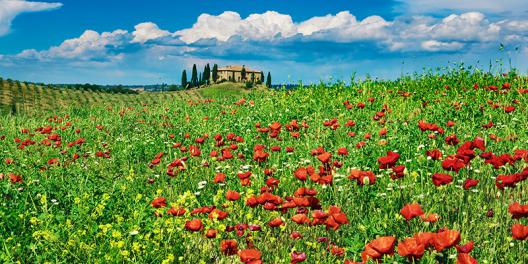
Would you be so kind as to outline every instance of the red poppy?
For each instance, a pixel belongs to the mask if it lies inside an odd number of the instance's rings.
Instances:
[[[366,184],[368,185],[372,185],[376,182],[376,178],[375,174],[371,171],[364,171],[356,170],[352,169],[350,173],[349,179],[355,179],[358,185],[362,186]]]
[[[307,258],[307,256],[305,252],[299,252],[295,251],[291,253],[291,259],[290,263],[293,264],[304,262]]]
[[[257,263],[254,261],[259,261],[261,258],[261,253],[259,250],[255,249],[246,249],[238,251],[238,254],[240,258],[241,262],[246,263]]]
[[[469,242],[463,245],[455,245],[456,248],[458,253],[469,253],[473,250],[474,246],[474,242],[473,241],[469,241]]]
[[[400,242],[397,247],[397,251],[399,255],[403,257],[407,257],[410,261],[414,260],[418,260],[423,256],[425,249],[425,245],[418,240],[417,238],[411,237],[412,238],[407,238]]]
[[[166,201],[166,199],[162,197],[157,197],[159,198],[155,198],[151,203],[152,207],[157,208],[165,207],[167,206]]]
[[[338,151],[338,155],[340,155],[345,156],[349,154],[347,149],[343,147],[344,148],[339,148]]]
[[[392,236],[383,236],[385,237],[380,237],[370,242],[366,245],[364,250],[361,255],[363,261],[366,262],[370,259],[377,260],[381,259],[385,255],[392,255],[394,251],[394,245],[396,241],[396,238]]]
[[[23,181],[22,177],[18,175],[16,175],[12,173],[11,173],[8,175],[11,183],[13,184],[18,183],[22,183]]]
[[[212,210],[211,210],[208,216],[208,218],[213,219],[215,218],[219,220],[222,220],[228,217],[229,214],[226,212],[216,208]]]
[[[328,163],[330,160],[332,156],[329,152],[325,152],[317,156],[318,160],[323,163]]]
[[[459,231],[446,229],[441,231],[437,233],[433,236],[433,244],[436,250],[440,252],[457,244],[460,240],[460,235]]]
[[[201,152],[198,146],[194,146],[192,145],[189,147],[191,156],[200,156],[201,154]]]
[[[301,233],[297,231],[293,231],[290,236],[292,239],[300,239],[302,238],[302,234]]]
[[[392,168],[398,160],[400,156],[401,155],[397,153],[392,151],[388,151],[386,156],[385,156],[378,158],[379,168],[381,169],[385,169]]]
[[[259,149],[254,152],[253,159],[258,162],[265,162],[269,156],[269,153],[267,153],[262,150]]]
[[[433,239],[435,235],[435,233],[429,232],[419,232],[414,235],[414,239],[415,237],[419,243],[423,244],[425,248],[432,247],[433,247],[434,241],[433,243]]]
[[[479,182],[481,180],[477,180],[468,178],[468,179],[465,180],[463,186],[464,190],[468,190],[472,187],[476,186]]]
[[[217,173],[214,178],[214,183],[223,183],[225,181],[226,175],[222,173]]]
[[[179,208],[171,207],[168,211],[167,209],[167,214],[169,215],[176,216],[180,216],[184,214],[185,214],[186,210],[185,208],[177,207]]]
[[[517,240],[528,240],[528,226],[525,226],[521,224],[514,224],[512,227],[512,237]]]
[[[514,111],[515,111],[516,108],[513,106],[508,106],[504,108],[504,110],[506,113],[510,113]]]
[[[445,185],[451,183],[453,180],[452,176],[451,176],[447,174],[439,173],[435,173],[434,175],[433,173],[432,180],[434,185],[437,186]]]
[[[521,181],[521,178],[519,174],[504,175],[500,174],[502,175],[498,175],[496,179],[496,184],[497,188],[501,189],[501,190],[505,188],[503,187],[515,187],[516,184],[520,181]]]
[[[53,159],[49,159],[47,162],[48,165],[58,164],[59,162],[59,158],[52,158]]]
[[[392,171],[390,175],[391,179],[396,180],[394,179],[399,179],[403,177],[404,177],[404,175],[406,167],[403,165],[399,165],[392,168]]]
[[[222,240],[220,243],[220,249],[223,254],[228,256],[237,254],[238,250],[238,244],[236,240]]]
[[[457,255],[457,259],[455,264],[478,264],[477,260],[472,257],[467,253],[460,253]]]
[[[284,225],[284,221],[279,217],[275,218],[268,222],[268,226],[272,227],[273,228],[278,227]]]
[[[330,249],[330,253],[335,256],[343,257],[345,254],[345,250],[344,248],[333,245],[332,245]]]
[[[292,221],[300,225],[308,223],[310,223],[310,220],[306,214],[297,214],[292,217]]]
[[[186,222],[185,227],[186,230],[193,232],[199,231],[203,229],[203,225],[201,219],[193,219],[191,220]]]
[[[431,214],[427,214],[421,215],[421,217],[422,221],[432,223],[437,222],[440,218],[440,216],[438,214],[434,213],[429,213]]]
[[[240,196],[240,194],[238,192],[230,190],[229,189],[226,193],[226,199],[230,201],[234,201],[239,200]]]
[[[359,149],[365,146],[366,144],[367,143],[363,141],[359,141],[361,142],[357,143],[355,147],[358,149]],[[352,133],[354,132],[349,132]]]
[[[442,152],[438,149],[432,149],[434,150],[426,151],[426,155],[429,157],[431,157],[431,159],[436,160],[440,160],[442,157]]]
[[[206,233],[206,237],[209,238],[216,238],[217,234],[217,231],[214,229],[208,229]]]
[[[302,181],[306,181],[307,179],[308,174],[308,170],[306,168],[302,167],[295,170],[294,175],[296,178]]]
[[[454,146],[459,144],[459,141],[455,134],[448,136],[445,140],[446,144],[451,145],[453,145]]]
[[[325,224],[327,228],[328,229],[332,228],[334,230],[338,230],[340,226],[344,224],[348,224],[349,222],[345,213],[341,211],[342,210],[338,207],[334,206],[330,206],[328,210],[328,216],[326,219]]]
[[[419,216],[423,215],[424,213],[421,208],[421,206],[417,203],[413,203],[411,204],[406,204],[400,211],[401,214],[407,221]]]
[[[519,219],[524,217],[528,217],[528,204],[524,205],[522,205],[518,202],[516,202],[508,206],[508,212],[511,214],[513,219]]]

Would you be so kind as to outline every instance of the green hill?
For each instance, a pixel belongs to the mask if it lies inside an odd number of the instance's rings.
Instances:
[[[142,92],[135,94],[112,93],[101,91],[79,90],[38,85],[16,81],[10,81],[2,80],[0,83],[0,113],[4,114],[11,113],[25,113],[30,114],[50,110],[65,108],[85,108],[88,106],[104,104],[110,106],[121,104],[129,106],[149,105],[158,102],[162,102],[170,99],[181,100],[186,102],[190,100],[195,101],[200,101],[205,98],[195,89],[185,91],[167,92]]]

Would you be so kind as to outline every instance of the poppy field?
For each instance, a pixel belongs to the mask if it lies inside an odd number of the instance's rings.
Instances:
[[[350,263],[528,263],[528,79],[513,72],[495,75],[471,69],[458,69],[443,73],[426,73],[390,81],[367,80],[316,84],[289,90],[256,91],[228,97],[188,99],[166,95],[158,100],[141,101],[142,95],[134,95],[134,100],[105,102],[104,98],[89,106],[80,105],[37,111],[32,114],[4,115],[0,118],[0,262],[51,263]]]

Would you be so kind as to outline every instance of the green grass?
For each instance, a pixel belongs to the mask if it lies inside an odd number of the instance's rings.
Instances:
[[[203,88],[197,90],[203,97],[208,98],[223,98],[237,96],[242,96],[248,93],[252,90],[250,89],[246,89],[244,84],[227,82],[225,83],[217,84],[213,85]],[[257,87],[253,89],[258,89]]]
[[[461,144],[478,136],[484,139],[487,150],[500,155],[528,148],[528,95],[517,90],[528,87],[527,78],[514,75],[499,76],[458,69],[447,74],[431,73],[389,81],[363,80],[350,85],[339,83],[313,85],[290,91],[246,91],[228,84],[182,93],[127,96],[75,92],[78,103],[70,105],[74,93],[30,88],[21,98],[32,98],[34,105],[47,105],[33,91],[45,94],[47,99],[61,98],[33,114],[1,115],[0,124],[0,169],[4,179],[0,181],[0,262],[114,263],[119,262],[154,263],[238,263],[239,256],[224,256],[219,249],[220,240],[236,239],[239,249],[247,249],[249,240],[261,252],[264,263],[289,263],[293,251],[306,252],[306,263],[343,263],[345,259],[359,261],[366,244],[380,236],[395,236],[400,241],[419,232],[435,232],[444,227],[461,232],[461,244],[474,240],[475,248],[470,254],[481,263],[528,263],[528,243],[512,239],[511,228],[514,223],[528,224],[528,218],[512,219],[507,207],[513,202],[528,203],[528,181],[520,182],[515,188],[497,189],[494,178],[501,174],[518,173],[528,166],[523,160],[495,169],[478,157],[458,173],[443,171],[441,161],[428,160],[425,151],[437,148],[446,156],[455,154]],[[261,206],[250,208],[245,201],[252,195],[258,195],[270,176],[265,176],[264,169],[273,169],[273,178],[281,181],[272,193],[284,199],[301,187],[315,188],[323,211],[334,205],[341,208],[349,221],[337,230],[326,230],[324,226],[298,225],[291,220],[296,208],[282,212],[266,210]],[[344,166],[334,168],[332,184],[322,185],[310,180],[303,182],[293,176],[297,168],[312,165],[317,168],[322,164],[310,151],[321,146]],[[377,160],[390,150],[396,150],[401,155],[397,163],[406,167],[404,178],[392,180],[388,170],[379,169]],[[416,201],[426,213],[437,213],[441,218],[435,223],[425,223],[418,218],[406,221],[399,212],[403,206]],[[418,263],[455,263],[457,253],[454,247],[440,252],[428,249]],[[375,184],[362,186],[348,178],[352,169],[371,171],[377,176]],[[229,214],[225,220],[213,220],[206,214],[190,215],[191,210],[203,206],[215,206]],[[446,131],[432,139],[418,128],[419,120],[437,124]],[[431,175],[438,172],[452,174],[454,181],[440,188],[432,184]],[[262,231],[246,231],[240,236],[225,229],[238,224],[261,225]],[[173,177],[167,175],[167,167],[171,162],[188,156],[182,171]],[[281,123],[281,131],[276,138],[257,130],[256,126],[267,127],[274,122]],[[35,129],[49,126],[62,138],[59,146]],[[202,219],[205,228],[198,233],[185,230],[186,222],[195,218]],[[264,163],[253,160],[255,145],[264,145],[269,156]],[[299,129],[299,138],[293,137],[286,127],[293,119],[310,127]],[[232,147],[233,159],[220,160],[210,153]],[[251,185],[243,186],[237,173],[250,168]],[[383,263],[406,263],[407,259],[396,254],[382,258]],[[480,183],[471,190],[461,189],[462,183],[467,178],[479,179]],[[154,209],[150,203],[157,197],[166,197],[167,207]],[[181,216],[167,216],[170,206],[186,208],[187,212]],[[228,201],[225,197],[226,190],[234,190],[242,194],[239,201]],[[460,140],[459,146],[446,145],[444,138],[454,133]],[[343,248],[344,256],[331,255],[328,243]],[[280,216],[286,225],[276,228],[269,227],[268,222]],[[32,139],[37,143],[21,149],[16,139]],[[212,183],[217,172],[227,174],[223,185]],[[9,173],[22,176],[23,183],[10,183]],[[206,238],[204,234],[210,228],[218,230],[217,238]],[[334,118],[340,126],[334,130],[323,123]],[[190,156],[189,146],[199,146],[201,155]],[[243,143],[227,139],[229,132],[242,137]],[[159,152],[164,153],[158,165],[149,166]],[[493,84],[506,93],[494,92],[484,88]],[[336,150],[346,147],[350,155],[340,157]],[[295,241],[289,236],[296,230],[304,237]],[[85,139],[84,145],[67,146],[80,138]],[[503,107],[513,105],[517,110],[507,114]],[[386,115],[376,121],[374,116],[383,109]],[[197,94],[214,102],[195,101]],[[225,145],[217,144],[214,138],[219,133]],[[97,152],[109,152],[109,158],[98,157]],[[280,152],[271,152],[271,146],[281,146]],[[490,120],[495,124],[491,129],[483,128]],[[383,127],[387,129],[387,136],[377,134]],[[329,243],[316,242],[320,237],[328,238]],[[345,126],[348,120],[356,121],[354,127]],[[348,110],[343,103],[347,99],[353,107]],[[511,84],[510,89],[502,90],[503,83]],[[47,164],[53,158],[58,158],[58,164]],[[489,209],[495,211],[492,217],[485,216]],[[445,126],[449,120],[456,122],[453,127]],[[246,103],[235,105],[242,97],[246,99]],[[286,153],[285,147],[293,147],[293,153]],[[354,107],[362,101],[366,108]],[[196,142],[196,138],[205,138],[202,144]],[[312,220],[312,209],[308,209],[308,217]],[[355,148],[363,140],[365,147]],[[74,153],[81,157],[74,161]]]

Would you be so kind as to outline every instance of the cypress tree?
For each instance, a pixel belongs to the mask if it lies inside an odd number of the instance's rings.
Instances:
[[[255,73],[251,73],[251,82],[254,83],[255,83]]]
[[[198,84],[198,75],[197,71],[196,64],[194,64],[192,70],[191,83],[190,87],[196,87]]]
[[[246,71],[245,66],[243,66],[241,72],[241,81],[244,81],[246,78]]]
[[[212,78],[213,82],[215,82],[216,83],[218,79],[218,68],[217,64],[214,64],[212,71]]]
[[[271,88],[272,83],[271,74],[272,73],[268,72],[266,83],[266,86],[269,88]]]
[[[232,76],[231,80],[234,82],[236,82],[235,76],[235,72],[232,72]]]
[[[261,71],[260,74],[260,78],[259,83],[263,83],[264,81],[265,76],[264,75],[263,71]]]
[[[183,70],[182,75],[181,81],[181,85],[183,89],[186,89],[188,84],[187,81],[187,75],[186,70]]]
[[[210,65],[208,64],[204,67],[203,80],[205,84],[209,84],[211,76]]]

